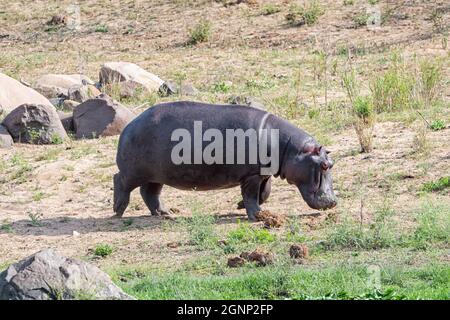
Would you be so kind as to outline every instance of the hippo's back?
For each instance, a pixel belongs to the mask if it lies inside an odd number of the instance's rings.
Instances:
[[[174,102],[156,105],[148,109],[132,121],[123,131],[120,137],[117,158],[117,163],[120,171],[134,176],[157,181],[170,185],[167,180],[177,180],[174,175],[183,175],[182,181],[186,181],[189,186],[193,180],[199,180],[198,174],[206,176],[210,174],[220,175],[222,170],[226,170],[227,174],[230,168],[223,168],[227,165],[214,165],[210,166],[196,165],[175,165],[171,158],[172,149],[179,141],[172,141],[172,135],[177,129],[186,130],[190,133],[192,139],[191,147],[194,143],[194,123],[196,123],[197,129],[201,129],[202,134],[209,129],[216,129],[222,132],[224,136],[227,129],[241,129],[246,130],[252,128],[257,131],[266,112],[262,110],[245,106],[233,105],[215,105],[193,102]]]

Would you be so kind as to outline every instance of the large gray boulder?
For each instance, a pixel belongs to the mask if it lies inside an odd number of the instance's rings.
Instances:
[[[39,144],[49,144],[64,140],[67,136],[56,110],[53,106],[30,104],[23,104],[10,112],[3,121],[2,125],[6,127],[15,142]]]
[[[73,112],[73,121],[75,133],[75,137],[79,139],[86,138],[95,138],[101,136],[108,136],[119,135],[128,123],[134,119],[135,114],[125,107],[104,94],[103,94],[94,99],[91,99],[77,106]]]
[[[88,84],[92,85],[95,83],[90,79],[84,75],[76,74],[47,74],[38,78],[35,82],[33,86],[35,90],[39,92],[46,97],[49,98],[63,97],[67,99],[69,96],[69,89],[76,86],[80,86],[84,84]]]
[[[18,81],[4,74],[0,73],[0,104],[3,110],[3,114],[7,114],[14,109],[23,104],[37,104],[49,106],[52,106],[51,102],[46,98],[35,90],[24,85]]]
[[[112,282],[109,276],[96,267],[85,262],[65,257],[62,256],[52,249],[45,249],[34,254],[10,266],[0,274],[0,300],[55,300],[62,299],[66,300],[79,299],[90,299],[111,300],[116,299],[129,300],[134,299],[126,294]]]
[[[4,126],[0,125],[0,148],[11,148],[13,144],[13,140],[11,136],[7,130]]]
[[[104,86],[113,85],[118,85],[120,92],[130,95],[130,91],[135,92],[145,90],[149,92],[157,92],[164,82],[164,81],[157,76],[145,70],[134,63],[124,62],[108,62],[101,66],[99,74],[100,83]]]

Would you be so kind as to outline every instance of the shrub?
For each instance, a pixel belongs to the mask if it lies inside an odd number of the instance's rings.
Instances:
[[[289,9],[289,11],[285,18],[290,26],[298,26],[306,24],[311,25],[315,24],[318,20],[320,16],[324,15],[324,10],[318,1],[312,0],[307,2],[302,6],[296,4],[292,4]]]
[[[430,127],[433,131],[437,131],[445,129],[446,126],[444,121],[439,119],[431,122]]]
[[[94,253],[95,256],[101,257],[103,258],[109,256],[114,251],[113,247],[107,244],[98,244],[94,249],[93,253]]]
[[[362,27],[367,25],[367,22],[370,16],[365,12],[364,12],[354,15],[352,19],[355,26],[355,28],[357,28]]]
[[[443,77],[442,70],[442,66],[438,63],[426,60],[425,60],[420,63],[420,90],[421,96],[423,100],[427,106],[431,105],[437,97],[439,93],[440,84]]]
[[[372,82],[371,89],[373,96],[374,107],[377,112],[388,112],[402,110],[409,107],[414,107],[417,105],[414,99],[413,94],[415,84],[414,77],[402,67],[394,66],[388,69],[385,73]]]
[[[357,97],[353,103],[353,111],[355,115],[355,121],[354,125],[358,138],[361,148],[361,152],[372,152],[373,130],[375,120],[375,115],[374,115],[372,102],[370,97]]]
[[[211,36],[211,22],[207,20],[201,20],[194,28],[190,30],[190,37],[189,44],[195,45],[196,44],[209,41],[209,40]]]
[[[262,15],[271,15],[277,13],[281,11],[281,8],[279,6],[272,4],[266,4],[262,9]]]

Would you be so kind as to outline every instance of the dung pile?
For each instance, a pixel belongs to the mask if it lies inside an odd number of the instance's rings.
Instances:
[[[284,223],[285,221],[284,217],[273,213],[267,210],[259,212],[256,216],[256,220],[264,222],[264,227],[268,229],[281,227]]]

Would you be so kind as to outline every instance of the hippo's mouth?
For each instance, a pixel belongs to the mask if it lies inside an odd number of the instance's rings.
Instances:
[[[337,200],[332,187],[331,175],[326,172],[322,172],[321,170],[317,170],[314,174],[314,181],[312,181],[312,186],[304,185],[297,186],[302,196],[305,201],[311,208],[319,210],[324,210],[332,208],[336,206]]]

